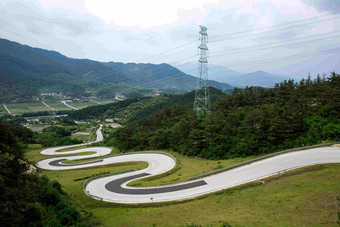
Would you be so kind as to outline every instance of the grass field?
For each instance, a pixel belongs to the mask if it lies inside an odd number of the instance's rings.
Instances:
[[[40,103],[30,103],[24,104],[33,112],[49,111],[50,111],[52,110],[43,104],[44,103],[38,102]]]
[[[110,166],[79,170],[61,171],[42,171],[44,175],[57,180],[63,185],[63,189],[75,200],[78,205],[89,210],[106,226],[184,226],[188,224],[193,224],[205,226],[222,226],[227,223],[233,226],[336,226],[340,200],[340,164],[317,165],[287,172],[279,176],[275,176],[267,179],[264,185],[259,181],[245,186],[216,193],[201,198],[183,202],[133,206],[129,206],[102,202],[90,198],[82,193],[82,182],[75,179],[107,171],[117,171],[132,168],[136,169],[143,168],[142,164]],[[180,169],[167,177],[150,182],[146,182],[142,184],[159,184],[184,180],[189,176],[216,169],[219,165],[224,166],[234,164],[245,160],[237,159],[214,161],[177,156],[183,165]],[[32,162],[40,157],[38,149],[32,149],[26,153],[27,158]]]
[[[69,105],[74,107],[78,109],[81,109],[89,106],[98,105],[92,102],[83,102],[85,103],[77,102],[73,102],[71,103],[66,103]]]
[[[26,113],[33,112],[32,110],[28,108],[26,104],[6,104],[7,107],[11,113],[15,115],[22,114]]]
[[[56,109],[57,111],[66,110],[72,110],[71,108],[67,106],[60,102],[46,102],[46,101],[44,102],[52,108]]]
[[[19,104],[6,104],[7,107],[12,114],[16,115],[20,115],[25,113],[36,112],[46,111],[50,111],[50,109],[43,104],[41,103],[21,103]]]
[[[20,115],[26,113],[45,111],[50,111],[52,110],[43,104],[43,103],[40,102],[36,103],[30,103],[10,104],[6,104],[7,107],[12,114],[16,115]],[[65,110],[71,110],[73,109],[69,107],[60,102],[52,102],[46,101],[44,102],[52,108],[58,111]],[[90,106],[97,105],[99,105],[91,101],[87,101],[89,102],[77,102],[67,103],[70,105],[78,109],[81,109]],[[101,104],[106,104],[114,102],[114,100],[94,100],[97,102]],[[7,114],[7,112],[1,103],[0,110],[0,116]]]
[[[174,156],[178,160],[180,160],[180,164],[181,166],[178,170],[172,171],[173,173],[160,178],[156,177],[152,177],[134,181],[127,185],[132,186],[152,186],[163,185],[180,182],[187,181],[189,177],[190,177],[205,173],[225,167],[234,165],[243,162],[256,158],[258,156],[251,156],[244,158],[238,158],[223,160],[208,160],[200,158],[190,158],[175,152],[167,151],[167,152]]]
[[[50,126],[48,125],[32,125],[28,127],[30,128],[29,129],[35,132],[39,132],[43,130],[45,128]]]
[[[108,100],[101,99],[99,100],[93,100],[95,101],[103,105],[103,104],[107,104],[112,103],[117,101],[113,99],[111,100],[112,99]]]

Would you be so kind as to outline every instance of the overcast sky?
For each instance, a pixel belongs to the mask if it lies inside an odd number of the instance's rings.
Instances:
[[[85,58],[101,61],[156,63],[170,63],[174,65],[186,64],[194,64],[197,60],[197,52],[199,24],[203,24],[208,28],[209,40],[209,64],[221,65],[234,70],[247,72],[261,70],[288,75],[311,73],[329,72],[340,67],[340,0],[173,0],[0,0],[0,37],[32,46],[57,51],[69,57],[78,58]]]

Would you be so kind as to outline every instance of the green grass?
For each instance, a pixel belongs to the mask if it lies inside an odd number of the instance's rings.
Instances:
[[[20,115],[25,113],[40,112],[44,111],[48,111],[52,110],[50,109],[46,106],[40,102],[38,103],[29,103],[11,104],[6,104],[7,107],[12,114],[16,115]]]
[[[80,109],[90,106],[97,105],[99,105],[92,102],[83,102],[85,103],[77,102],[71,102],[73,103],[68,103],[69,105],[79,109]]]
[[[7,107],[13,115],[20,115],[26,113],[38,112],[43,111],[50,111],[52,110],[40,102],[36,103],[28,103],[10,104],[6,104]],[[43,101],[52,108],[58,111],[63,110],[71,110],[73,109],[65,105],[59,101],[55,102],[51,101],[45,101],[47,100]],[[80,109],[84,108],[88,106],[99,105],[91,101],[87,101],[89,102],[77,102],[67,103],[70,105],[78,109]],[[106,104],[114,102],[114,100],[94,100],[97,102],[101,104]],[[7,112],[1,103],[0,110],[0,116],[7,114]]]
[[[19,104],[6,104],[7,107],[13,115],[18,115],[26,113],[35,112],[50,111],[50,109],[43,104],[41,103],[21,103]]]
[[[71,110],[73,109],[69,107],[60,102],[46,102],[46,101],[44,102],[52,108],[56,109],[57,111],[66,110]]]
[[[38,160],[47,158],[52,157],[72,156],[78,156],[94,154],[95,153],[94,151],[90,151],[73,154],[68,154],[52,155],[54,156],[40,154],[40,150],[41,151],[44,149],[35,144],[29,144],[28,149],[26,149],[25,154],[27,161],[31,164],[36,164],[34,163]]]
[[[96,157],[94,158],[80,159],[74,160],[70,160],[64,161],[61,163],[68,164],[75,164],[87,162],[98,160],[102,159],[102,157]]]
[[[52,110],[40,102],[38,103],[27,103],[26,106],[33,112],[51,111]]]
[[[171,174],[164,176],[166,177],[158,178],[154,176],[134,181],[128,184],[130,186],[152,186],[163,185],[185,181],[187,181],[190,177],[209,172],[219,169],[237,164],[243,162],[256,158],[258,156],[251,156],[244,158],[238,158],[223,160],[208,160],[200,158],[195,158],[189,157],[179,154],[175,152],[167,151],[167,152],[174,156],[178,160],[180,160],[180,164],[181,166]]]
[[[124,205],[102,202],[89,198],[82,193],[82,181],[73,181],[76,179],[107,171],[111,172],[132,168],[139,169],[141,164],[134,165],[112,166],[65,171],[41,171],[51,179],[57,180],[63,185],[63,189],[82,207],[90,211],[106,226],[153,226],[181,226],[192,223],[204,226],[218,226],[223,221],[235,226],[335,226],[340,202],[340,164],[334,164],[318,165],[290,171],[283,174],[265,179],[265,185],[258,181],[188,201],[146,205]],[[154,183],[177,178],[182,178],[177,174],[186,174],[185,179],[192,174],[204,172],[216,168],[220,165],[224,166],[230,164],[245,161],[237,159],[219,161],[212,161],[178,156],[182,163],[182,168],[164,179],[156,179]],[[26,153],[27,157],[36,155],[39,150],[31,150]]]
[[[80,135],[78,136],[72,136],[70,137],[75,138],[82,141],[89,141],[94,140],[94,136],[92,135]]]
[[[25,104],[6,104],[7,107],[12,114],[16,115],[32,112]]]
[[[48,125],[33,125],[29,126],[29,129],[35,132],[40,132],[45,128],[50,126]]]
[[[56,150],[56,152],[62,152],[74,150],[86,148],[91,147],[87,145],[83,145],[81,146],[75,147],[67,148]]]
[[[103,104],[107,104],[112,103],[117,101],[113,99],[108,100],[104,99],[96,100],[94,98],[94,102],[95,101],[103,105]]]

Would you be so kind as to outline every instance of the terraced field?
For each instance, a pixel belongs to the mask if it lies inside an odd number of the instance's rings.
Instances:
[[[73,103],[68,103],[69,105],[74,107],[78,109],[80,109],[90,106],[97,105],[99,105],[93,102],[71,102]]]
[[[38,112],[47,111],[51,111],[51,108],[56,110],[57,111],[68,110],[72,110],[73,109],[69,107],[60,102],[53,102],[45,101],[45,103],[50,107],[48,107],[41,102],[33,103],[8,104],[5,104],[9,110],[13,115],[20,115],[26,113]],[[67,103],[70,105],[75,108],[80,109],[90,106],[102,104],[106,104],[114,102],[114,100],[94,100],[95,102],[91,101],[85,102],[77,102]],[[8,113],[1,103],[0,108],[0,117]]]
[[[67,106],[60,102],[44,102],[52,108],[56,109],[57,111],[66,110],[72,110],[71,108]]]
[[[113,100],[94,100],[94,101],[99,103],[103,105],[104,104],[108,104],[113,102],[117,102],[116,101],[112,99]]]
[[[22,114],[26,113],[33,112],[27,105],[28,104],[6,104],[7,107],[11,113],[15,115]]]
[[[46,106],[42,103],[41,102],[39,103],[32,103],[24,104],[32,111],[30,112],[35,112],[50,111],[51,109]]]

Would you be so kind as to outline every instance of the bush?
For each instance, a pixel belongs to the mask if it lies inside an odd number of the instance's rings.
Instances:
[[[60,194],[58,190],[50,185],[47,185],[42,195],[41,194],[41,199],[46,205],[50,205],[54,206],[59,202],[61,198],[60,199]]]

